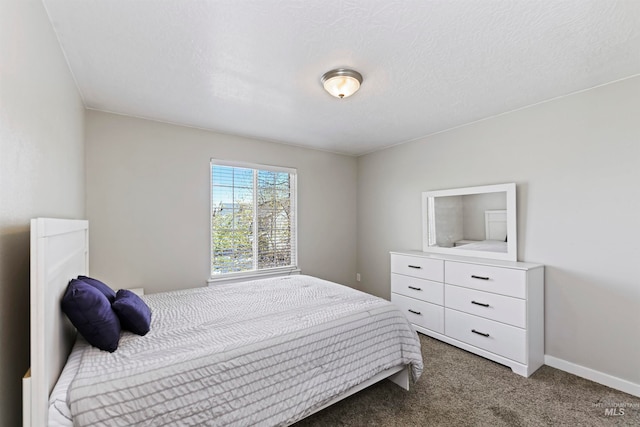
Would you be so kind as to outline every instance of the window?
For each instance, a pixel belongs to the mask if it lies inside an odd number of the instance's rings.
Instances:
[[[296,225],[296,169],[223,161],[211,160],[211,273],[212,279],[223,276],[234,275],[249,275],[259,273],[297,270]]]

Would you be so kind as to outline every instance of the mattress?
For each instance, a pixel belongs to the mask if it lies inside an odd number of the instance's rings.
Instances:
[[[390,302],[337,284],[308,276],[283,277],[143,296],[152,311],[151,330],[144,338],[124,331],[118,349],[115,353],[102,352],[79,339],[70,358],[79,361],[67,390],[58,393],[50,408],[59,412],[60,393],[66,393],[67,408],[75,426],[108,426],[217,425],[231,426],[260,425],[286,425],[303,418],[332,399],[384,370],[401,365],[409,365],[414,381],[419,378],[423,366],[418,338],[403,314]]]
[[[479,241],[455,247],[455,249],[483,251],[498,252],[507,253],[507,242],[495,240],[485,240],[483,241]]]

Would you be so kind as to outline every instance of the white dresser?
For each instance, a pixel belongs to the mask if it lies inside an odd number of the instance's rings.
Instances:
[[[504,261],[427,253],[416,251],[391,252],[391,301],[402,309],[417,331],[510,367],[517,374],[527,377],[544,364],[544,267],[538,264]]]

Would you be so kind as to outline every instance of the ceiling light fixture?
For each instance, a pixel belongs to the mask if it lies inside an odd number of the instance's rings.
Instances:
[[[351,96],[359,89],[363,79],[362,75],[356,71],[353,70],[340,68],[341,69],[335,69],[327,72],[322,76],[321,80],[325,90],[333,96],[341,99]]]

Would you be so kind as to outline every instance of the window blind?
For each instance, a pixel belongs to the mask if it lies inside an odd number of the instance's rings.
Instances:
[[[296,235],[296,169],[242,163],[211,160],[211,276],[280,268],[296,268],[297,260]]]

